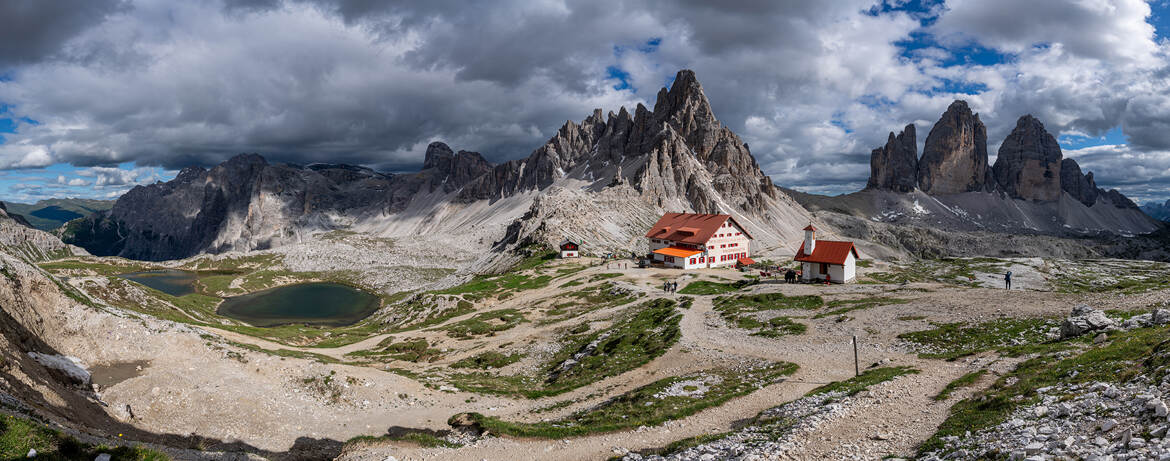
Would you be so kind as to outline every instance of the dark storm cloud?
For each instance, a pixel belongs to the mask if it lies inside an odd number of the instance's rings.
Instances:
[[[931,12],[870,14],[874,0],[712,2],[696,0],[496,1],[195,0],[188,2],[134,0],[130,4],[89,14],[90,22],[66,23],[55,44],[20,60],[0,86],[0,102],[9,104],[12,117],[28,117],[0,148],[0,169],[68,162],[80,166],[107,166],[129,161],[172,169],[217,163],[239,152],[258,152],[275,161],[356,163],[399,172],[418,168],[427,143],[441,139],[456,149],[477,150],[495,162],[526,156],[567,120],[580,120],[598,106],[607,111],[641,102],[652,105],[655,93],[681,68],[695,69],[718,117],[750,143],[763,169],[781,184],[833,192],[854,191],[868,176],[868,153],[908,123],[917,123],[920,142],[952,99],[964,98],[982,115],[993,150],[1023,113],[1036,114],[1055,133],[1097,136],[1123,123],[1132,145],[1152,167],[1168,147],[1165,93],[1166,45],[1155,42],[1145,3],[1123,0],[1110,9],[1097,2],[1037,1],[1024,16],[1006,0],[953,0]],[[942,65],[956,51],[943,48],[974,43],[1005,54],[1002,63]],[[937,35],[938,45],[908,53],[901,47],[916,32]],[[939,15],[935,26],[922,30],[921,15]],[[621,70],[622,82],[609,78],[611,69]],[[973,95],[954,88],[981,88]],[[1119,166],[1100,160],[1101,169]]]
[[[11,66],[38,61],[57,52],[65,42],[84,30],[103,21],[107,15],[119,7],[121,0],[68,0],[56,1],[34,0],[6,0],[0,8],[0,68],[0,75],[8,70]]]

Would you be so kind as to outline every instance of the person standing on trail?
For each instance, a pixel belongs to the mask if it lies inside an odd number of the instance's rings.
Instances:
[[[1011,279],[1012,273],[1010,270],[1005,273],[1004,279],[1005,281],[1005,289],[1011,290]]]

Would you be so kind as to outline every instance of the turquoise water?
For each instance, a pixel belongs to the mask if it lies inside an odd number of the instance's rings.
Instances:
[[[122,274],[118,276],[177,297],[194,293],[194,283],[197,278],[196,272],[168,269],[163,270],[154,270]]]
[[[305,324],[331,326],[343,326],[355,323],[369,316],[380,307],[380,297],[342,284],[321,282],[283,286],[226,299],[218,307],[217,314],[245,322],[258,327],[266,327],[291,324]]]

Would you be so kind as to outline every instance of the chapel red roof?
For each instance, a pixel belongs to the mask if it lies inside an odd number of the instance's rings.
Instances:
[[[816,231],[816,230],[811,223],[809,225],[802,229],[802,230],[809,231]]]
[[[704,244],[718,231],[723,223],[730,219],[750,239],[752,238],[745,228],[728,215],[724,214],[665,213],[658,221],[646,234],[645,237],[669,240],[692,244]]]
[[[825,263],[841,265],[845,263],[848,255],[852,253],[855,259],[860,259],[853,242],[841,241],[836,241],[816,240],[812,254],[805,254],[804,243],[802,243],[794,259],[800,262]]]

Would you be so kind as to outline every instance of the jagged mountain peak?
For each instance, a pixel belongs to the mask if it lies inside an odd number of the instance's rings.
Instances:
[[[1020,199],[1040,201],[1057,201],[1061,195],[1062,152],[1056,140],[1044,127],[1043,123],[1029,114],[1018,118],[1016,126],[1002,143],[992,169],[998,186],[1011,197]]]
[[[258,165],[263,166],[268,164],[267,160],[262,155],[255,153],[241,153],[234,156],[217,166],[217,168],[224,168],[231,169],[238,168],[250,165]]]
[[[957,99],[952,102],[944,112],[944,116],[950,115],[951,116],[978,116],[970,108],[966,100]]]
[[[684,69],[678,72],[669,90],[663,88],[658,94],[654,109],[655,120],[668,123],[677,131],[690,141],[695,141],[694,137],[712,129],[716,129],[720,127],[701,85],[698,81],[693,71]]]
[[[891,131],[885,146],[871,151],[871,175],[866,187],[870,189],[892,190],[898,192],[909,192],[914,190],[916,186],[918,165],[916,134],[915,124],[909,124],[897,135]]]
[[[1017,128],[1024,127],[1034,127],[1043,130],[1044,126],[1042,122],[1031,114],[1024,114],[1018,118],[1017,123]]]
[[[429,144],[425,152],[423,169],[440,168],[449,163],[454,157],[454,151],[445,143],[437,141]]]
[[[951,104],[929,132],[924,147],[918,170],[918,187],[929,194],[952,194],[983,190],[994,184],[989,170],[986,143],[986,128],[977,114],[973,113],[965,101],[957,100]]]

